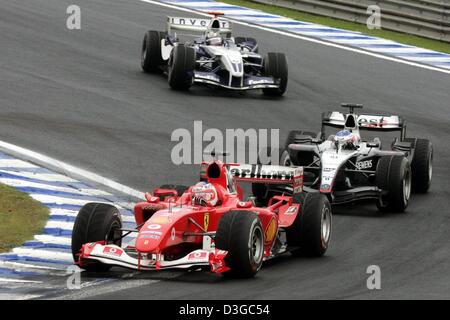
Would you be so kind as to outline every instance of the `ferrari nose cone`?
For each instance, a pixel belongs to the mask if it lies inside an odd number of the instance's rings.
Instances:
[[[161,248],[161,244],[164,239],[166,234],[170,233],[170,230],[172,227],[173,222],[171,217],[167,216],[156,215],[149,219],[141,229],[136,240],[136,250],[140,252],[153,252],[157,251]]]

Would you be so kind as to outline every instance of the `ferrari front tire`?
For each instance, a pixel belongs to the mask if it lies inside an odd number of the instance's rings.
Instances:
[[[229,276],[240,278],[250,278],[256,275],[262,266],[264,255],[264,232],[261,222],[256,213],[243,210],[231,211],[223,215],[219,223],[215,238],[215,245],[217,249],[228,251],[225,260],[226,265],[231,269],[223,274]]]
[[[169,63],[168,80],[170,87],[175,90],[188,90],[192,86],[194,77],[195,62],[196,54],[194,48],[180,44],[173,49]]]
[[[86,203],[80,210],[75,220],[72,233],[71,246],[73,257],[75,263],[79,263],[79,254],[83,244],[101,241],[105,241],[105,244],[112,244],[120,246],[122,241],[121,236],[122,221],[121,220],[120,213],[117,208],[111,205],[102,203]],[[99,262],[89,261],[89,263],[81,267],[87,271],[102,272],[109,270],[110,266],[103,264]]]
[[[153,31],[151,30],[146,32],[143,40],[141,52],[141,66],[144,72],[150,73],[154,73],[160,71],[163,66],[166,62],[162,57],[161,44],[162,40],[166,37],[166,32]]]
[[[330,203],[325,195],[318,193],[309,193],[305,194],[301,193],[294,195],[293,202],[301,205],[301,209],[292,225],[286,229],[286,237],[288,246],[296,249],[291,250],[291,254],[295,256],[304,256],[319,257],[325,254],[330,244],[332,224],[332,213]]]
[[[275,53],[271,52],[273,53],[268,53],[264,61],[264,67],[265,75],[269,77],[273,77],[274,79],[279,81],[279,88],[269,88],[263,89],[263,93],[267,96],[279,97],[283,96],[287,89],[288,79],[288,67],[287,58],[285,54],[281,53]]]

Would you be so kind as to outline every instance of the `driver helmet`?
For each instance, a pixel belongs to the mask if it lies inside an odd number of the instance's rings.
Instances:
[[[220,46],[223,44],[223,40],[220,34],[220,32],[214,31],[209,31],[206,35],[206,44],[212,46]]]
[[[218,202],[218,194],[216,189],[213,184],[206,182],[200,182],[193,186],[191,191],[192,197],[192,203],[195,205],[211,206],[215,206]]]
[[[347,149],[349,150],[356,149],[356,147],[359,143],[360,139],[358,135],[347,130],[341,130],[334,136],[334,140],[337,146],[342,146],[343,149]]]

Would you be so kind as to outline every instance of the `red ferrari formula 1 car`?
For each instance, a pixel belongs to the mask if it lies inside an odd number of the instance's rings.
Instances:
[[[323,256],[329,246],[331,227],[331,207],[326,197],[318,193],[303,194],[303,169],[277,166],[228,164],[215,160],[202,165],[201,182],[188,188],[180,186],[165,186],[154,190],[153,194],[146,193],[146,201],[135,205],[134,212],[137,229],[123,229],[119,210],[112,205],[101,203],[88,203],[80,210],[75,222],[72,237],[72,252],[76,264],[89,271],[107,271],[112,265],[139,270],[182,269],[193,269],[206,268],[213,272],[240,277],[252,277],[257,273],[264,261],[287,252],[297,255]],[[291,185],[294,191],[293,196],[277,195],[271,198],[265,207],[256,206],[251,196],[248,201],[244,201],[240,181],[248,181],[254,183],[269,183]],[[131,232],[137,233],[135,244],[122,247],[122,238]]]

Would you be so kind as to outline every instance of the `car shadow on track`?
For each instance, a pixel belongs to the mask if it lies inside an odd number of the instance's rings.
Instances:
[[[383,218],[389,218],[401,216],[406,213],[379,212],[374,202],[370,201],[365,202],[361,202],[349,205],[337,205],[333,206],[332,211],[333,211],[333,215],[338,216],[358,217],[367,218],[374,218],[378,219]]]
[[[303,265],[306,268],[311,265],[315,265],[318,260],[331,261],[332,257],[326,255],[320,258],[302,257],[294,257],[289,253],[287,253],[264,262],[261,271],[253,278],[246,279],[227,277],[210,272],[209,268],[186,271],[182,271],[166,270],[141,272],[128,270],[119,268],[114,268],[107,272],[103,273],[82,273],[82,281],[103,280],[145,280],[168,281],[184,283],[192,283],[215,284],[222,283],[226,284],[230,283],[246,281],[257,281],[263,272],[280,268],[284,268],[288,265],[296,264],[300,269]]]

